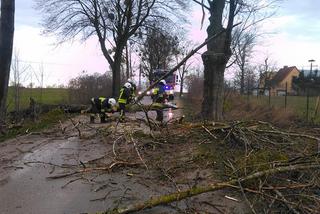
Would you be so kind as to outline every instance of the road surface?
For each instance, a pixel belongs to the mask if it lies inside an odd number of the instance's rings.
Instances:
[[[16,214],[27,213],[25,214],[42,213],[50,214],[65,213],[80,213],[102,211],[115,206],[114,201],[117,201],[126,191],[126,197],[131,197],[131,201],[135,199],[147,199],[147,196],[152,195],[152,191],[144,185],[139,184],[139,178],[135,178],[131,176],[127,176],[127,170],[114,173],[101,175],[95,180],[90,181],[91,177],[80,179],[69,184],[70,181],[80,177],[71,177],[60,179],[48,179],[47,177],[66,171],[58,166],[67,165],[71,165],[78,169],[80,161],[85,163],[89,161],[103,156],[108,153],[112,154],[112,146],[99,138],[79,139],[77,136],[77,132],[74,128],[63,135],[59,129],[55,130],[49,130],[45,134],[33,133],[0,143],[0,213]],[[95,199],[105,196],[106,191],[96,191],[100,187],[106,185],[110,193],[107,200],[99,200],[95,201]],[[143,113],[129,114],[130,117],[145,118],[144,112]],[[76,119],[86,124],[88,118],[82,116]],[[143,99],[144,104],[152,103],[150,97]],[[166,110],[165,117],[168,119],[174,116]],[[150,117],[155,118],[155,113],[150,113]],[[96,124],[96,128],[102,124]],[[90,128],[86,131],[90,134]],[[70,123],[66,126],[72,127]]]

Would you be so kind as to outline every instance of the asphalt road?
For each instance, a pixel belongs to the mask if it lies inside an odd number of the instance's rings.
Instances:
[[[84,139],[78,139],[75,128],[64,134],[58,134],[53,129],[53,133],[42,135],[29,135],[17,137],[16,139],[1,143],[0,152],[0,214],[34,214],[41,213],[45,214],[76,213],[80,213],[102,211],[116,206],[115,202],[126,192],[127,197],[131,197],[131,202],[138,198],[140,200],[154,194],[145,185],[139,184],[139,178],[134,178],[127,176],[126,170],[116,173],[106,173],[94,179],[91,177],[71,177],[59,179],[48,179],[48,177],[62,173],[70,172],[70,168],[61,168],[62,165],[74,166],[73,170],[79,169],[79,161],[86,162],[104,156],[105,154],[112,153],[112,143],[104,142],[93,137]],[[143,213],[156,213],[163,212],[165,208],[157,208],[150,211],[146,211]],[[165,116],[166,120],[170,119],[173,115],[173,111],[165,111]],[[93,200],[104,196],[109,192],[108,199],[104,200],[93,201]],[[144,104],[151,104],[151,97],[146,97],[143,101]],[[108,186],[105,191],[94,191],[104,185]],[[141,117],[145,117],[144,113],[136,113],[130,116]],[[85,123],[89,119],[86,117],[76,119]],[[155,118],[156,114],[152,112],[149,117]],[[101,126],[101,124],[96,124],[96,126]],[[67,183],[74,180],[71,184]]]

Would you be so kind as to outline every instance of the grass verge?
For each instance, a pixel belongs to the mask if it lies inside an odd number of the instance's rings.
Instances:
[[[60,109],[53,109],[47,113],[40,115],[40,116],[36,121],[32,121],[29,119],[25,120],[21,126],[14,126],[8,129],[5,133],[0,135],[0,142],[4,141],[4,140],[12,138],[22,134],[26,134],[32,132],[40,131],[52,127],[57,124],[59,120],[65,120],[66,118],[64,111]]]

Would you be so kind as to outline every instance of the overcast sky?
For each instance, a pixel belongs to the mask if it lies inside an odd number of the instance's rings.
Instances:
[[[41,29],[39,24],[41,20],[40,14],[33,8],[34,4],[33,0],[16,0],[16,20],[14,46],[19,53],[19,58],[21,62],[21,66],[26,66],[30,65],[29,75],[23,79],[27,83],[34,82],[38,85],[37,76],[40,76],[40,67],[42,63],[44,70],[45,85],[62,84],[67,83],[70,78],[75,77],[84,69],[90,73],[98,72],[103,74],[109,67],[102,55],[95,37],[84,43],[77,42],[67,43],[57,47],[53,45],[56,40],[52,37],[48,37],[40,35]],[[319,11],[320,5],[320,0],[284,0],[279,9],[277,15],[273,18],[268,20],[263,26],[263,30],[269,33],[259,43],[259,47],[257,47],[252,62],[259,64],[263,63],[263,59],[266,55],[280,67],[285,65],[292,66],[294,65],[300,68],[309,66],[308,59],[316,59],[315,65],[320,63],[320,56],[318,53],[320,49],[320,15]],[[192,13],[192,26],[189,34],[189,38],[198,42],[204,41],[206,34],[205,27],[200,31],[201,13],[200,7],[197,7]]]

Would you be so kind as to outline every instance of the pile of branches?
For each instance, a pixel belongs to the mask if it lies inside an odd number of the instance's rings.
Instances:
[[[216,149],[221,146],[226,152],[219,161],[223,162],[225,175],[223,182],[213,183],[203,186],[198,186],[188,189],[157,197],[153,197],[149,200],[128,206],[107,211],[102,213],[129,213],[156,206],[182,200],[191,197],[204,193],[224,189],[233,189],[240,192],[252,213],[271,213],[275,212],[304,213],[318,213],[320,205],[320,154],[317,149],[320,143],[320,136],[304,133],[283,131],[266,122],[258,121],[241,122],[237,121],[230,123],[216,123],[212,122],[200,123],[168,124],[169,128],[165,129],[166,135],[162,134],[156,137],[162,142],[175,143],[177,139],[182,138],[187,141],[192,141],[201,145],[206,144]]]
[[[320,135],[315,135],[312,130],[308,130],[311,134],[299,131],[294,131],[290,132],[281,130],[269,123],[260,121],[237,121],[230,123],[212,123],[185,124],[179,126],[181,131],[189,130],[186,139],[197,139],[198,143],[208,143],[212,145],[214,149],[221,146],[228,154],[221,158],[224,163],[225,170],[225,175],[229,180],[237,182],[229,186],[240,191],[253,213],[269,212],[282,210],[284,212],[289,211],[293,213],[315,213],[319,212],[320,202],[320,139]],[[247,179],[248,177],[259,174],[253,179]]]
[[[319,150],[320,136],[311,130],[303,131],[287,131],[281,130],[268,123],[260,121],[255,121],[223,123],[212,122],[198,123],[185,123],[178,119],[165,124],[159,131],[153,132],[151,128],[149,136],[147,130],[143,132],[137,131],[140,121],[133,120],[126,124],[113,124],[108,125],[108,138],[112,145],[112,154],[108,154],[109,160],[106,164],[104,157],[89,161],[78,166],[71,167],[71,172],[56,175],[49,178],[58,178],[77,175],[81,178],[84,173],[101,172],[108,172],[125,167],[140,167],[150,170],[152,164],[147,156],[148,149],[153,149],[159,145],[191,142],[200,147],[204,145],[224,152],[216,161],[222,163],[224,175],[222,177],[222,182],[210,183],[205,186],[197,186],[157,197],[153,197],[149,200],[123,207],[119,207],[101,213],[129,213],[153,207],[178,201],[204,193],[224,189],[233,189],[242,194],[243,198],[253,213],[268,213],[279,212],[302,213],[317,213],[320,206],[320,155]],[[80,138],[82,129],[78,126],[76,121],[70,121],[78,131]],[[139,137],[148,139],[143,141]],[[140,130],[146,129],[142,126]],[[110,156],[113,157],[110,162]]]

